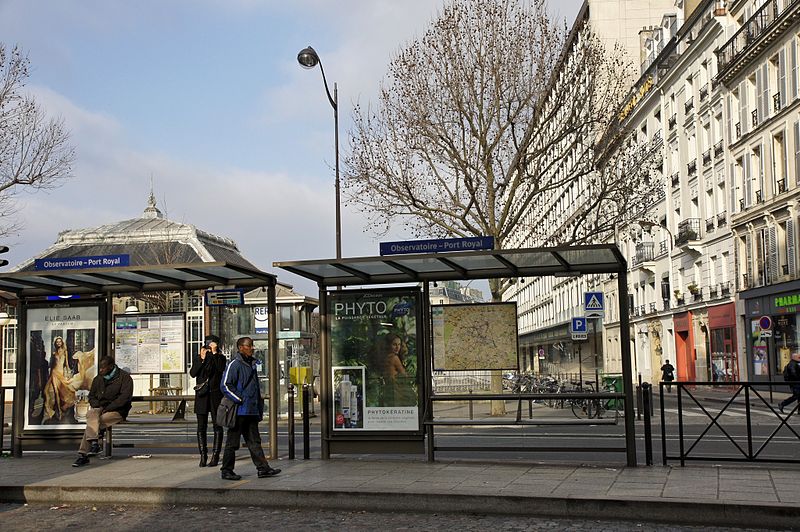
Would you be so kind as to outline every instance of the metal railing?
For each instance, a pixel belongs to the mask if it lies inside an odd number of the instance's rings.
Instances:
[[[678,229],[675,241],[676,245],[681,245],[691,241],[698,240],[700,235],[700,218],[687,218],[678,224]]]
[[[715,157],[722,155],[724,147],[723,140],[721,140],[716,144],[715,144],[713,148]]]
[[[768,455],[768,450],[789,445],[796,447],[800,441],[800,435],[789,422],[792,417],[799,416],[797,404],[787,415],[783,415],[773,406],[772,387],[786,387],[786,382],[692,382],[674,381],[659,383],[661,423],[662,464],[667,465],[670,460],[679,461],[682,467],[686,461],[800,463],[800,458],[791,458],[782,450],[776,450],[776,454]],[[665,418],[665,388],[675,386],[677,394],[677,432],[678,452],[667,444],[677,437],[669,433]],[[722,388],[731,390],[727,403],[722,401],[718,412],[709,411],[708,402],[699,397],[698,391]],[[756,435],[753,426],[753,412],[757,407],[759,419],[773,415],[778,424],[768,435]],[[698,409],[705,427],[696,435],[689,436],[686,431],[687,404],[692,410],[692,425],[698,425]],[[721,442],[730,444],[724,449],[719,451],[719,444],[713,452],[709,452],[704,446],[712,437],[724,436]],[[786,437],[790,439],[790,443],[785,442]],[[780,439],[775,436],[782,432]]]
[[[717,214],[717,226],[720,227],[727,225],[727,211],[723,211]]]
[[[712,158],[711,153],[711,149],[709,149],[702,153],[702,161],[704,165],[706,165],[710,164]]]
[[[654,260],[654,242],[638,242],[636,245],[635,260],[635,264],[640,264],[644,262],[648,262]]]
[[[677,114],[673,114],[668,120],[668,127],[670,130],[674,128],[676,126],[677,122]]]
[[[782,93],[778,92],[777,93],[773,95],[773,102],[774,112],[778,113],[781,109],[781,94]]]
[[[687,163],[687,171],[689,176],[691,176],[695,174],[697,169],[697,164],[696,160],[694,160]]]
[[[770,27],[795,1],[784,0],[780,3],[776,0],[770,0],[755,12],[729,40],[716,51],[718,62],[718,72],[723,73],[729,65],[734,64],[737,57],[748,49],[766,29]]]
[[[694,99],[695,98],[691,97],[684,103],[685,113],[688,114],[694,107]]]
[[[705,83],[701,88],[699,92],[699,96],[701,101],[705,100],[708,95],[709,91],[709,87],[708,83]]]
[[[752,125],[754,129],[758,126],[759,120],[758,110],[754,109],[751,113]]]
[[[786,192],[786,181],[785,179],[781,179],[777,181],[777,190],[778,194]]]
[[[735,135],[737,139],[740,138],[741,138],[742,134],[741,121],[740,121],[735,124]]]
[[[680,182],[680,176],[678,172],[675,172],[671,177],[671,182],[672,186],[678,186]]]

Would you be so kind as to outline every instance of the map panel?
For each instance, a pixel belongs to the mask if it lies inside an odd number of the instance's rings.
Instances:
[[[493,303],[489,304],[432,306],[434,369],[439,370],[473,370],[514,369],[518,368],[516,303]]]

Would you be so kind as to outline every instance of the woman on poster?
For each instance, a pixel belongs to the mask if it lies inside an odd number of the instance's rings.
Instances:
[[[383,406],[412,406],[417,404],[411,380],[408,376],[403,360],[408,353],[408,347],[399,335],[389,332],[384,339],[384,348],[382,352],[383,358],[379,362],[385,387],[383,395],[384,397]]]
[[[51,422],[70,422],[66,418],[68,411],[75,405],[75,391],[69,386],[73,373],[69,360],[68,352],[62,336],[56,336],[54,342],[50,362],[49,379],[45,387],[45,423]]]
[[[220,339],[214,335],[208,335],[198,353],[193,359],[190,375],[196,378],[194,410],[198,420],[197,435],[198,449],[200,453],[200,460],[199,467],[212,467],[218,465],[223,442],[223,428],[216,423],[216,413],[222,398],[222,393],[220,386],[227,362],[225,357],[219,349]],[[213,429],[212,457],[210,463],[208,459],[207,432],[208,417],[211,413]]]

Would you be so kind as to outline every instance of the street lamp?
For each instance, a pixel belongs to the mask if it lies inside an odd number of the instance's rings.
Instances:
[[[341,223],[340,200],[340,181],[339,158],[339,139],[338,116],[338,94],[336,82],[334,86],[333,96],[331,96],[321,61],[316,51],[310,46],[300,51],[297,56],[297,60],[303,68],[312,69],[319,64],[327,96],[334,112],[335,142],[335,219],[336,241],[336,258],[341,259]]]
[[[636,223],[646,231],[650,232],[652,228],[656,226],[659,227],[667,232],[669,236],[670,251],[674,248],[675,240],[673,235],[666,225],[660,225],[648,220],[637,220]]]

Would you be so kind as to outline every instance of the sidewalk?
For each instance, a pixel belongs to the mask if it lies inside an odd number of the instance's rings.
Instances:
[[[745,527],[794,527],[800,520],[800,491],[796,488],[800,469],[788,467],[760,467],[743,465],[635,468],[538,465],[528,463],[456,461],[427,463],[417,458],[385,460],[358,457],[302,461],[277,460],[270,464],[284,470],[278,477],[258,479],[245,450],[237,456],[237,471],[244,478],[234,482],[221,480],[217,469],[198,468],[196,455],[153,455],[149,458],[117,457],[106,460],[94,458],[88,467],[72,468],[73,453],[26,454],[22,459],[0,458],[0,502],[168,505],[264,506],[283,508],[459,513],[519,514],[568,518],[623,519],[665,523]]]

